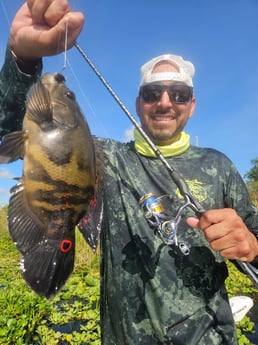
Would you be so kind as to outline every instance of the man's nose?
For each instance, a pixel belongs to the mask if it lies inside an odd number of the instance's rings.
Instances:
[[[159,104],[164,106],[171,105],[172,102],[171,101],[168,93],[167,90],[164,90],[161,95],[159,102],[158,102]]]

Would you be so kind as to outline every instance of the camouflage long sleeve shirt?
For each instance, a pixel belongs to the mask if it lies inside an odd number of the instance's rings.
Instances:
[[[27,92],[30,87],[38,78],[38,73],[32,76],[21,72],[18,68],[8,46],[6,52],[5,63],[0,72],[0,138],[6,134],[6,133],[22,129],[22,123],[25,112],[25,100]],[[42,66],[39,66],[38,72],[40,75]]]
[[[193,215],[191,210],[186,212],[179,226],[178,240],[190,246],[190,255],[184,256],[173,247],[165,245],[149,226],[142,212],[137,204],[141,196],[152,193],[158,196],[169,195],[171,212],[178,209],[182,202],[179,191],[161,162],[157,159],[142,156],[136,153],[133,143],[124,144],[104,139],[103,144],[109,160],[107,167],[107,183],[105,191],[105,200],[104,219],[101,239],[102,249],[102,320],[103,344],[107,345],[160,344],[181,344],[188,345],[217,344],[237,344],[234,334],[234,325],[224,285],[224,281],[227,276],[227,268],[219,254],[211,250],[202,232],[188,227],[185,221],[185,217]],[[251,205],[244,183],[233,165],[224,155],[213,149],[190,147],[187,152],[167,160],[186,179],[192,192],[207,210],[228,207],[234,208],[243,219],[249,228],[257,234],[258,218],[256,211]]]
[[[107,139],[97,139],[105,154],[106,160],[105,168],[104,213],[101,232],[101,315],[102,345],[237,345],[235,327],[224,284],[227,274],[227,269],[223,259],[219,254],[211,249],[202,232],[188,227],[185,221],[186,217],[193,214],[190,209],[185,212],[178,229],[178,240],[188,245],[190,249],[189,255],[182,255],[174,245],[166,246],[149,225],[138,203],[141,197],[151,192],[158,196],[166,196],[166,206],[173,215],[182,202],[182,197],[169,174],[158,159],[142,156],[137,153],[133,143],[121,143]],[[180,172],[188,183],[192,192],[203,205],[205,209],[232,207],[237,211],[251,231],[258,235],[258,212],[252,207],[244,183],[230,160],[218,151],[191,146],[186,152],[167,160],[171,165]],[[20,128],[22,117],[17,114],[17,109],[24,109],[25,94],[34,78],[20,74],[11,56],[7,52],[7,59],[0,75],[0,128],[1,134]]]

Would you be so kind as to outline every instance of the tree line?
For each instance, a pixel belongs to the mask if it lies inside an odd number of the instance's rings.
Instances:
[[[258,156],[256,159],[252,160],[251,159],[252,166],[250,170],[245,174],[246,184],[252,201],[257,208],[258,206]]]

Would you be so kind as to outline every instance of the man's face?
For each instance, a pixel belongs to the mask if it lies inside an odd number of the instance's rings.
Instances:
[[[145,102],[141,96],[137,97],[136,102],[136,110],[141,122],[142,128],[154,143],[155,144],[161,146],[170,144],[177,140],[188,119],[192,117],[195,107],[195,98],[191,98],[187,103],[178,104],[170,100],[167,90],[165,89],[158,100],[153,102]],[[164,72],[178,72],[177,68],[171,64],[165,61],[160,63],[154,68],[153,73]],[[160,81],[159,84],[164,85],[171,85],[176,83],[169,81]]]

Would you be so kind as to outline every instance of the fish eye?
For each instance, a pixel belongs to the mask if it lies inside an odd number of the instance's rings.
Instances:
[[[72,100],[75,100],[76,98],[75,93],[73,91],[69,90],[65,93],[65,95],[66,97]]]

